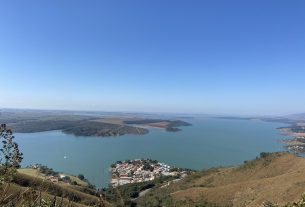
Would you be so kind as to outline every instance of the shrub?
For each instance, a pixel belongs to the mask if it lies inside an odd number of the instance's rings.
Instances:
[[[80,180],[84,180],[85,178],[83,174],[79,174],[78,177]]]

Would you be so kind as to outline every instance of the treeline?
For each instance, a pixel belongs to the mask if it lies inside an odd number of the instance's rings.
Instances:
[[[137,198],[139,197],[140,193],[144,191],[144,190],[158,188],[164,185],[173,180],[178,178],[179,177],[167,176],[161,176],[152,181],[149,181],[137,183],[132,183],[119,186],[114,188],[115,187],[111,187],[104,189],[103,190],[103,196],[104,194],[106,200],[109,201],[117,206],[137,206]]]
[[[127,126],[116,124],[97,122],[91,121],[87,121],[79,124],[75,126],[63,129],[63,132],[68,134],[72,134],[76,136],[104,136],[102,137],[111,136],[119,136],[127,134],[132,134],[136,135],[140,134],[144,134],[149,133],[147,129],[131,126]]]

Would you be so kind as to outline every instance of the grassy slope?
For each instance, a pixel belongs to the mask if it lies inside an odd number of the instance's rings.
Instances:
[[[305,159],[286,153],[273,153],[247,163],[239,167],[212,169],[208,171],[196,173],[190,176],[183,181],[173,184],[166,188],[156,190],[140,199],[139,202],[140,206],[144,205],[145,201],[155,197],[167,195],[176,202],[182,202],[195,203],[203,200],[222,206],[246,206],[250,207],[257,206],[261,206],[264,201],[271,201],[281,205],[298,200],[300,196],[305,190]]]
[[[22,168],[17,170],[19,171],[17,172],[24,174],[34,177],[44,179],[48,178],[47,177],[47,176],[41,173],[36,169],[30,168]],[[63,174],[70,177],[71,181],[76,181],[80,186],[87,187],[88,185],[88,183],[84,181],[79,179],[79,178],[75,176],[62,173],[59,174]],[[63,182],[59,182],[59,184],[66,185],[67,185],[67,184]]]
[[[84,192],[79,188],[74,188],[74,186],[70,186],[65,184],[55,184],[49,181],[46,181],[43,177],[43,175],[38,175],[33,171],[26,170],[28,171],[24,171],[28,174],[21,173],[17,173],[11,186],[9,192],[14,196],[21,194],[26,191],[29,187],[37,191],[42,191],[43,197],[47,198],[51,198],[53,199],[55,195],[59,197],[64,196],[64,202],[68,202],[68,199],[73,200],[74,206],[79,206],[81,207],[86,206],[90,206],[98,202],[98,197]],[[111,206],[109,203],[105,206]]]
[[[13,184],[12,183],[9,189],[8,194],[12,194],[13,195],[11,199],[15,199],[17,202],[19,206],[25,202],[18,197],[14,197],[16,196],[16,192],[20,192],[21,196],[21,197],[25,197],[24,196],[29,189],[27,187],[23,187],[19,185]],[[54,195],[50,194],[46,192],[42,192],[42,197],[46,200],[51,200],[51,202],[54,198]],[[79,203],[75,203],[75,201],[72,205],[74,206],[72,207],[87,207],[89,206]],[[69,202],[70,201],[66,198],[63,199],[63,204],[64,206],[68,206]],[[59,197],[57,197],[57,203],[59,203],[61,202],[61,198]]]

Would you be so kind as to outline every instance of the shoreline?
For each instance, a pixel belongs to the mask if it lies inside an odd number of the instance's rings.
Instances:
[[[278,129],[284,137],[285,136],[289,136],[293,138],[283,139],[282,138],[281,143],[285,146],[282,146],[288,150],[289,151],[298,154],[304,154],[305,152],[305,132],[295,132],[294,130],[295,126],[299,126],[296,124],[291,124],[291,125],[287,127],[283,127],[279,128]]]

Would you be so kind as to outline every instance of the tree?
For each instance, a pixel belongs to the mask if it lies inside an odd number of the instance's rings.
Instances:
[[[10,201],[10,195],[8,195],[8,190],[13,177],[17,171],[16,169],[20,167],[20,164],[22,160],[22,153],[19,151],[18,144],[12,140],[14,140],[14,138],[13,134],[11,130],[7,128],[5,124],[1,124],[0,127],[0,161],[0,206],[5,206],[3,205]]]
[[[14,138],[13,134],[11,130],[7,128],[5,124],[1,124],[0,127],[0,140],[2,144],[2,146],[0,150],[0,181],[3,182],[9,182],[12,177],[16,171],[16,169],[20,167],[20,164],[23,158],[23,154],[19,151],[18,143],[14,142]]]

